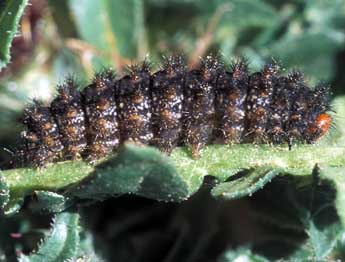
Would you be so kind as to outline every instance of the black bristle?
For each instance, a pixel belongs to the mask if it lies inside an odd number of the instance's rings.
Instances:
[[[268,139],[273,143],[278,144],[282,143],[287,140],[286,126],[289,118],[291,105],[291,96],[294,89],[294,86],[291,85],[291,80],[287,77],[283,76],[278,78],[275,84],[269,111],[268,114],[268,121],[266,127],[266,131]]]
[[[115,99],[115,72],[109,69],[106,69],[95,75],[91,85],[87,86],[83,91],[83,102],[87,121],[86,122],[86,134],[88,146],[87,149],[87,158],[92,161],[108,154],[118,147],[120,142],[119,135],[119,126],[117,116],[117,107]]]
[[[210,55],[200,61],[199,68],[188,71],[183,57],[177,55],[164,58],[161,69],[152,74],[149,60],[128,67],[128,74],[116,80],[114,71],[105,69],[96,74],[91,83],[80,93],[75,81],[70,77],[58,87],[58,94],[48,107],[37,100],[24,111],[24,123],[27,127],[27,131],[22,132],[22,144],[17,154],[27,165],[43,167],[52,162],[82,157],[90,162],[108,155],[126,141],[155,146],[169,155],[176,146],[185,145],[191,147],[192,157],[198,157],[205,145],[215,143],[229,144],[244,143],[261,143],[278,144],[287,143],[290,149],[294,142],[313,143],[326,134],[331,126],[331,117],[327,114],[331,109],[329,103],[329,87],[321,83],[313,89],[308,88],[302,72],[294,70],[286,76],[280,75],[278,63],[270,62],[259,72],[249,73],[247,60],[234,61],[228,70],[219,57]]]
[[[181,56],[172,56],[164,59],[163,62],[163,68],[152,76],[152,117],[154,136],[153,145],[155,145],[163,151],[169,154],[178,143],[182,134],[183,97],[186,69],[186,64]]]
[[[251,75],[249,81],[249,90],[248,95],[246,101],[247,105],[246,116],[246,123],[245,138],[244,138],[246,142],[262,143],[266,143],[269,141],[266,132],[266,127],[268,123],[269,112],[273,94],[276,82],[278,78],[277,74],[280,67],[274,62],[272,63],[266,64],[261,72],[258,72]]]
[[[243,136],[246,105],[246,100],[248,89],[249,79],[247,61],[241,60],[231,65],[231,72],[227,72],[219,75],[217,83],[216,102],[216,107],[218,119],[219,133],[222,142],[229,144],[240,143]]]
[[[130,73],[119,80],[116,87],[116,95],[115,93],[118,109],[118,117],[120,125],[120,133],[122,141],[132,141],[144,144],[149,144],[153,137],[152,124],[151,101],[150,78],[151,80],[150,66],[146,60],[141,64],[137,64],[130,67]]]
[[[24,140],[25,146],[27,149],[26,155],[27,154],[26,158],[29,163],[39,167],[44,167],[47,163],[52,162],[56,160],[61,159],[61,155],[63,148],[63,146],[60,140],[61,137],[56,123],[53,117],[50,112],[50,108],[43,105],[43,103],[37,100],[34,100],[32,105],[27,108],[24,112],[24,124],[28,127],[28,132],[22,132],[22,139]]]
[[[82,105],[81,95],[78,89],[77,83],[72,77],[68,77],[62,84],[58,86],[58,95],[52,102],[50,108],[53,115],[56,121],[59,131],[61,135],[61,141],[64,147],[64,159],[77,159],[80,157],[86,146],[85,121],[85,117]]]
[[[291,95],[291,104],[289,117],[286,128],[286,132],[289,140],[292,141],[304,141],[303,133],[304,133],[308,125],[306,118],[310,107],[312,92],[313,91],[302,83],[294,83],[293,89]]]
[[[223,65],[216,57],[208,56],[203,60],[199,69],[188,72],[186,77],[185,90],[185,95],[183,108],[184,142],[191,147],[193,157],[198,157],[201,148],[205,145],[209,143],[214,139],[213,135],[216,129],[215,93],[218,76],[222,73]]]

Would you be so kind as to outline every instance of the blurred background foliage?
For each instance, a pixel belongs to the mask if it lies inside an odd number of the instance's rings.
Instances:
[[[313,1],[301,0],[288,1],[252,0],[129,0],[48,0],[31,0],[22,19],[18,36],[14,40],[11,51],[12,57],[10,65],[0,73],[0,122],[0,144],[10,150],[18,138],[13,135],[21,129],[18,119],[23,108],[34,96],[48,101],[54,94],[55,86],[68,74],[74,75],[84,84],[91,78],[94,72],[106,66],[111,66],[120,74],[126,65],[149,56],[157,68],[162,56],[173,53],[182,53],[186,55],[190,67],[196,66],[199,58],[209,53],[220,53],[228,63],[243,56],[249,59],[252,70],[260,68],[268,59],[273,58],[281,63],[284,69],[299,68],[304,71],[307,79],[313,84],[319,81],[324,81],[331,84],[334,94],[344,93],[345,78],[343,72],[345,57],[345,0],[317,0]],[[0,161],[6,161],[9,152],[0,151]]]
[[[68,74],[75,75],[84,86],[96,71],[106,66],[112,66],[120,75],[128,64],[142,60],[148,55],[157,69],[162,56],[172,53],[185,53],[190,67],[196,67],[199,58],[211,53],[220,53],[228,63],[243,56],[248,59],[253,70],[260,68],[268,59],[273,58],[281,63],[285,71],[295,68],[302,69],[311,85],[321,81],[330,83],[334,96],[345,95],[345,0],[300,0],[284,1],[262,0],[65,0],[31,0],[21,21],[18,36],[14,39],[11,51],[11,63],[0,71],[0,167],[5,168],[18,141],[19,133],[23,128],[20,122],[22,110],[35,96],[49,101],[55,94],[55,86]],[[339,242],[333,243],[335,232],[343,234],[337,227],[324,228],[315,228],[313,224],[305,225],[306,220],[289,211],[290,206],[284,207],[280,204],[296,202],[288,197],[275,204],[275,208],[281,207],[281,213],[274,211],[277,216],[268,217],[264,203],[271,197],[275,198],[279,189],[283,192],[291,190],[289,183],[283,185],[278,179],[278,184],[262,191],[256,198],[227,202],[216,201],[208,197],[209,184],[213,181],[206,181],[205,192],[201,191],[188,202],[181,204],[160,204],[154,201],[128,196],[105,202],[89,211],[88,230],[98,232],[94,236],[105,257],[112,258],[116,254],[118,261],[170,261],[213,261],[221,256],[220,261],[261,261],[268,261],[260,253],[273,259],[281,258],[282,254],[290,251],[293,245],[304,242],[306,235],[302,227],[308,227],[307,234],[337,247],[334,257],[344,257],[345,237],[341,237]],[[42,232],[38,231],[25,235],[29,228],[48,226],[47,217],[34,218],[25,214],[18,217],[5,220],[0,216],[0,231],[6,233],[6,238],[0,238],[0,244],[6,247],[0,253],[0,260],[7,254],[29,251]],[[310,241],[294,254],[294,261],[304,261],[312,248],[314,254],[328,254],[323,248],[329,246]],[[11,237],[10,232],[20,232],[26,236],[15,242],[16,237]],[[253,223],[247,213],[253,211],[261,223]],[[274,226],[282,215],[289,222],[278,225],[279,231]],[[257,244],[249,250],[249,239]],[[261,250],[276,250],[271,255]],[[91,238],[85,236],[86,248]],[[120,243],[114,247],[103,243]],[[228,246],[235,248],[224,253]],[[99,261],[95,258],[81,261]],[[238,224],[237,229],[229,224]],[[281,244],[274,240],[281,238]],[[224,227],[218,227],[221,221]],[[262,226],[262,221],[269,222]],[[246,233],[241,232],[246,227]]]

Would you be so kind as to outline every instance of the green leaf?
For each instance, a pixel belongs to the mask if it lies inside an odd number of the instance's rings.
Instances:
[[[313,172],[311,185],[302,190],[297,187],[288,189],[290,200],[296,210],[300,220],[303,224],[308,237],[307,243],[291,257],[299,257],[303,254],[308,256],[308,260],[312,258],[318,261],[326,258],[331,252],[335,246],[342,232],[343,228],[341,224],[336,210],[334,206],[334,189],[324,180],[322,181],[317,167]]]
[[[261,222],[262,232],[266,231],[266,240],[263,233],[263,240],[258,240],[252,244],[255,250],[271,259],[276,258],[281,256],[281,252],[284,250],[287,261],[322,261],[330,255],[343,231],[343,227],[339,218],[335,204],[336,196],[337,192],[332,183],[320,175],[318,168],[315,168],[311,176],[300,177],[292,176],[288,176],[280,177],[274,180],[261,191],[257,192],[250,200],[254,215]],[[280,242],[280,248],[276,244]],[[284,249],[280,249],[283,245]],[[274,245],[277,249],[271,246]]]
[[[7,209],[13,210],[13,206],[20,200],[36,191],[56,191],[69,185],[80,181],[88,175],[93,169],[93,167],[83,162],[67,162],[63,164],[52,165],[49,168],[40,170],[36,169],[23,168],[3,171],[4,177],[7,176],[10,180],[4,180],[7,181],[11,181],[9,185],[10,189],[10,203],[4,208]],[[7,207],[11,205],[11,209]]]
[[[0,209],[3,209],[5,207],[9,200],[9,188],[8,186],[4,180],[3,176],[0,173]]]
[[[229,7],[229,11],[224,13],[224,16],[222,20],[223,24],[229,27],[233,27],[239,30],[248,27],[269,27],[273,25],[278,21],[279,17],[276,10],[270,5],[266,1],[256,0],[234,0],[230,1],[222,0],[214,0],[218,8],[222,8]],[[245,17],[245,19],[242,18]]]
[[[215,0],[213,1],[203,1],[204,5],[200,6],[207,15],[207,22],[212,21],[215,17],[219,16],[219,22],[214,33],[215,36],[213,42],[219,43],[220,49],[219,51],[226,57],[230,58],[234,56],[233,52],[236,47],[236,45],[244,35],[248,37],[246,30],[252,28],[256,29],[259,28],[263,30],[270,30],[280,24],[280,18],[276,10],[269,4],[265,1],[257,0],[234,0],[230,1],[226,0]],[[210,8],[210,2],[214,5]],[[253,62],[255,61],[249,60]]]
[[[255,169],[243,174],[243,176],[238,179],[228,182],[221,183],[212,189],[212,195],[216,196],[220,196],[226,199],[235,199],[240,198],[246,196],[250,196],[257,191],[261,189],[276,176],[279,174],[279,169],[272,170],[266,167],[261,167],[256,169]]]
[[[334,128],[329,133],[327,137],[322,142],[325,146],[330,145],[344,145],[345,143],[345,118],[342,116],[345,116],[345,96],[338,96],[333,100],[332,105],[332,109],[336,112],[332,114],[332,120]]]
[[[234,250],[230,250],[226,251],[222,257],[217,261],[220,262],[233,262],[237,261],[249,262],[266,262],[270,261],[263,257],[252,253],[252,252],[249,248],[241,247],[239,248]]]
[[[72,196],[76,196],[80,198],[93,198],[100,199],[117,194],[133,193],[158,200],[173,201],[181,201],[189,196],[187,185],[180,176],[170,160],[155,149],[147,147],[139,147],[129,144],[114,157],[112,157],[95,167],[95,171],[91,174],[90,181],[69,192]]]
[[[336,196],[335,203],[337,210],[337,212],[341,220],[343,225],[345,225],[345,197],[343,193],[345,189],[345,170],[342,168],[330,167],[326,167],[328,168],[320,168],[320,177],[328,180],[332,183],[336,190]]]
[[[0,62],[0,71],[10,60],[10,51],[11,43],[17,32],[18,24],[23,13],[25,7],[28,1],[26,0],[9,0],[0,2]]]
[[[11,197],[9,201],[7,203],[3,209],[3,213],[8,216],[14,215],[14,214],[18,213],[21,207],[24,202],[24,200],[23,196],[18,196],[14,197]]]
[[[56,215],[53,223],[51,232],[46,236],[36,252],[28,256],[22,255],[19,259],[20,262],[64,262],[69,259],[72,259],[76,257],[79,245],[79,215],[76,213],[71,213],[65,212]]]
[[[303,70],[305,74],[316,79],[330,80],[335,72],[333,60],[334,53],[344,45],[345,37],[340,38],[335,36],[332,34],[328,34],[324,32],[317,33],[313,32],[302,32],[304,33],[294,35],[292,34],[285,34],[284,37],[272,44],[266,49],[263,52],[266,57],[273,57],[279,61],[283,61],[285,67],[297,67]]]
[[[66,38],[71,37],[75,37],[76,33],[76,29],[74,24],[70,13],[69,10],[68,2],[66,0],[60,1],[62,0],[48,0],[49,8],[55,23],[56,23],[56,27],[62,37]]]
[[[98,253],[103,253],[98,250],[97,254],[96,254],[94,241],[95,241],[93,234],[84,228],[81,230],[80,237],[80,246],[79,244],[77,259],[68,261],[69,262],[102,262],[106,261],[102,259],[97,255],[99,255]]]
[[[309,226],[307,230],[310,240],[309,240],[313,248],[313,254],[314,252],[316,258],[321,259],[326,258],[331,252],[335,246],[341,233],[342,233],[342,228],[340,224],[339,223],[335,224],[328,225],[324,230],[320,230],[317,226],[313,221],[310,221],[310,222]]]
[[[30,208],[41,212],[44,211],[50,213],[56,213],[61,212],[69,207],[73,204],[73,200],[69,198],[54,192],[44,191],[35,191],[35,194],[36,200],[33,204],[32,202]]]
[[[100,51],[108,53],[104,57],[111,55],[121,55],[122,57],[133,58],[137,56],[138,47],[141,47],[145,45],[145,32],[144,23],[143,4],[142,0],[122,0],[118,1],[102,0],[98,1],[88,0],[76,1],[70,0],[69,3],[78,31],[82,39],[95,47]],[[90,23],[90,19],[92,19],[92,23]]]
[[[339,28],[340,29],[343,27],[338,23],[342,20],[344,21],[345,6],[345,2],[342,0],[330,2],[321,0],[316,0],[311,2],[306,0],[306,6],[304,12],[305,19],[312,25],[315,29],[320,30],[320,29],[329,31],[335,33],[335,29]],[[339,33],[341,32],[339,29]]]
[[[243,144],[230,146],[214,145],[207,146],[198,160],[191,159],[189,152],[183,148],[178,148],[174,150],[170,158],[163,155],[156,149],[148,147],[142,147],[126,144],[116,155],[102,161],[94,167],[82,161],[68,162],[61,162],[40,170],[27,168],[2,171],[4,178],[9,187],[11,200],[19,199],[38,190],[49,191],[55,191],[69,187],[64,195],[92,199],[101,199],[119,194],[132,193],[160,200],[180,201],[187,198],[199,189],[205,176],[211,175],[217,178],[221,183],[243,169],[250,169],[265,168],[273,171],[266,176],[265,172],[254,173],[250,179],[243,179],[237,182],[237,188],[243,190],[246,185],[254,187],[246,193],[252,192],[258,186],[264,185],[277,172],[287,173],[299,176],[309,175],[317,162],[320,167],[332,166],[341,168],[345,166],[345,147],[339,146],[324,147],[326,146],[299,145],[289,151],[287,146],[276,146]],[[260,181],[256,185],[255,181]]]

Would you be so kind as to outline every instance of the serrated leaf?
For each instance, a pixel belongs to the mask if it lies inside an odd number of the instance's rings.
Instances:
[[[263,228],[270,231],[270,236],[268,240],[264,241],[263,245],[260,239],[256,243],[252,243],[256,250],[260,250],[260,254],[264,254],[269,258],[280,256],[273,246],[277,242],[286,247],[282,250],[289,250],[285,253],[287,261],[322,261],[327,259],[331,254],[339,237],[343,230],[342,224],[340,223],[339,216],[335,207],[336,191],[334,187],[330,182],[320,175],[317,166],[313,171],[312,175],[303,177],[289,176],[279,177],[266,186],[264,190],[256,193],[251,200],[254,216],[259,219]]]
[[[39,170],[37,169],[23,168],[3,171],[4,176],[9,175],[5,179],[6,182],[11,181],[9,185],[10,189],[10,200],[4,209],[7,214],[12,214],[18,211],[18,209],[23,201],[24,197],[31,194],[35,191],[56,191],[69,185],[80,181],[88,175],[94,168],[87,163],[75,161],[77,162],[69,162],[62,164],[53,165],[46,169]]]
[[[11,43],[17,32],[18,24],[23,13],[24,9],[27,4],[28,0],[9,0],[0,2],[0,62],[0,71],[10,60],[10,51]]]
[[[77,254],[79,243],[79,214],[75,213],[64,212],[56,215],[53,223],[51,232],[44,238],[43,243],[39,246],[38,250],[31,255],[27,256],[23,255],[19,257],[19,262],[64,262],[69,259],[73,259]]]
[[[199,189],[205,176],[212,175],[222,182],[243,169],[255,169],[263,167],[269,170],[301,176],[309,175],[317,162],[320,167],[326,167],[330,166],[342,168],[345,166],[345,147],[340,146],[324,147],[326,146],[299,145],[289,152],[287,146],[277,146],[241,144],[232,146],[212,145],[208,146],[204,149],[200,158],[196,160],[191,158],[189,152],[182,148],[175,149],[169,159],[156,149],[125,144],[122,150],[114,156],[104,160],[94,167],[82,161],[68,162],[63,162],[49,166],[45,169],[38,170],[27,168],[2,171],[6,182],[9,186],[11,199],[19,199],[31,194],[36,190],[53,191],[60,190],[69,186],[68,190],[64,195],[97,200],[119,194],[132,193],[151,198],[168,201],[179,201],[187,198]],[[260,176],[255,177],[260,181]]]
[[[334,190],[329,184],[325,183],[325,180],[321,181],[319,170],[315,169],[313,172],[311,185],[305,190],[289,189],[290,200],[296,209],[298,216],[305,228],[305,232],[307,233],[308,237],[307,243],[302,246],[301,250],[297,251],[292,257],[299,257],[303,254],[308,256],[308,260],[313,259],[319,261],[326,258],[332,251],[341,235],[343,228],[341,224],[336,210],[334,207]]]
[[[125,0],[117,1],[103,0],[97,1],[89,0],[75,1],[71,0],[69,3],[76,25],[78,31],[82,39],[89,43],[101,51],[110,54],[114,54],[114,52],[124,57],[131,58],[136,57],[138,44],[144,45],[143,41],[144,35],[143,2],[140,0]],[[92,18],[92,23],[90,23],[90,18]]]
[[[309,240],[312,245],[315,256],[318,259],[322,259],[328,256],[331,252],[335,246],[342,231],[341,230],[342,228],[340,224],[332,224],[328,226],[323,230],[320,230],[317,226],[313,221],[310,221],[310,223],[308,229],[307,229],[309,237],[310,240]]]
[[[221,183],[213,188],[211,192],[213,196],[219,197],[219,196],[225,199],[235,199],[240,198],[246,196],[250,196],[257,191],[261,189],[276,176],[279,174],[279,169],[272,170],[266,167],[261,167],[256,169],[251,170],[238,179],[234,180],[235,181]]]

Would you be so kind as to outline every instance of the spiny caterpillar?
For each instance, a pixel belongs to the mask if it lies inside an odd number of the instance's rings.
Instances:
[[[93,161],[111,153],[126,141],[155,146],[169,155],[176,146],[187,145],[191,149],[193,157],[198,157],[202,148],[208,144],[264,143],[275,144],[287,143],[290,148],[293,142],[313,143],[326,134],[331,124],[331,117],[326,113],[330,109],[328,97],[328,88],[321,84],[312,89],[307,86],[300,71],[294,71],[286,76],[279,75],[279,66],[274,62],[266,64],[261,71],[250,74],[247,62],[243,60],[233,63],[229,69],[217,57],[209,56],[202,60],[198,69],[188,70],[182,56],[173,56],[164,59],[161,70],[151,74],[149,63],[145,62],[130,67],[127,75],[117,79],[114,72],[108,69],[96,74],[91,84],[80,91],[78,86],[72,78],[68,78],[58,88],[58,95],[48,106],[36,100],[25,111],[23,120],[28,129],[22,133],[23,144],[19,152],[26,165],[43,167],[52,162],[82,158]]]

